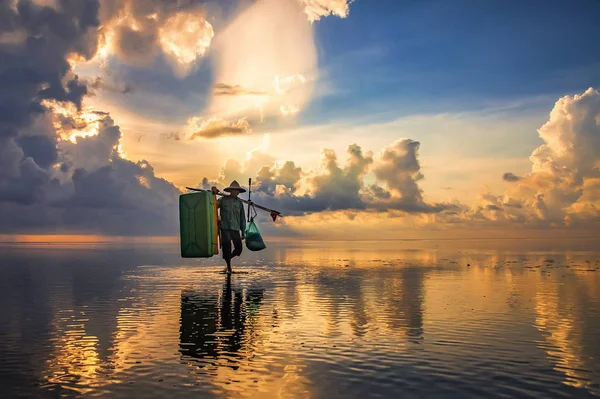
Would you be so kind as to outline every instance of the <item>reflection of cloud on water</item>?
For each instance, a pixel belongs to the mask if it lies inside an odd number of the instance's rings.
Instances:
[[[426,271],[419,268],[413,268],[409,269],[405,269],[401,271],[401,281],[402,287],[398,303],[398,310],[403,316],[400,320],[404,320],[407,330],[407,334],[410,340],[417,342],[423,338],[423,318],[424,286],[424,278]]]
[[[538,345],[545,350],[550,361],[554,362],[556,370],[565,374],[564,384],[580,388],[586,388],[596,394],[600,394],[598,389],[600,370],[597,360],[600,356],[597,337],[592,334],[600,328],[599,314],[589,314],[587,304],[595,297],[589,295],[597,290],[598,279],[591,278],[591,276],[569,276],[570,284],[545,284],[539,287],[535,297],[535,327],[542,333],[544,341]]]
[[[106,377],[113,372],[113,365],[106,361],[112,353],[118,326],[117,315],[124,303],[114,300],[119,292],[128,291],[128,283],[121,280],[120,267],[131,262],[131,257],[124,255],[117,259],[105,254],[93,254],[58,250],[53,252],[45,251],[33,251],[27,255],[31,262],[23,265],[20,278],[26,273],[34,291],[25,293],[25,298],[14,305],[22,308],[15,314],[22,313],[28,319],[48,324],[35,327],[20,325],[18,334],[26,339],[27,349],[20,351],[24,359],[31,353],[31,362],[39,366],[39,383],[51,390],[65,394],[69,391],[85,394],[110,383]],[[47,340],[43,348],[35,348],[45,334]],[[29,310],[26,304],[33,299],[38,303]],[[112,267],[105,267],[109,259]]]
[[[94,254],[93,258],[77,256],[68,262],[60,258],[55,259],[64,271],[64,275],[55,273],[45,276],[53,289],[50,293],[52,318],[50,323],[52,350],[47,357],[42,375],[49,389],[61,391],[71,390],[80,394],[87,394],[108,387],[126,383],[136,377],[136,368],[155,360],[166,361],[172,354],[169,346],[163,345],[178,328],[178,320],[172,317],[174,306],[173,296],[166,292],[169,288],[156,285],[156,278],[145,278],[137,274],[134,278],[122,273],[122,267],[131,265],[132,259],[124,255],[116,256],[114,252],[107,255]],[[162,277],[173,279],[181,273],[181,269],[172,269]],[[136,261],[153,260],[150,256],[137,255]],[[79,264],[86,264],[87,268],[81,268]],[[109,259],[112,267],[106,268]],[[148,282],[152,283],[145,289]]]
[[[425,277],[430,269],[420,266],[384,270],[378,269],[370,273],[370,278],[365,279],[364,272],[350,269],[333,270],[327,269],[320,271],[310,284],[316,314],[323,314],[322,324],[328,325],[328,333],[338,335],[345,333],[361,339],[370,334],[376,335],[382,333],[395,337],[403,343],[406,339],[415,344],[423,339],[423,307],[425,294],[424,283]]]
[[[466,388],[484,387],[493,373],[501,374],[524,395],[544,385],[548,392],[585,394],[583,388],[596,394],[599,373],[597,340],[600,329],[597,302],[600,292],[600,275],[592,273],[577,275],[561,264],[572,261],[555,256],[552,264],[546,254],[529,255],[526,259],[501,253],[453,256],[433,253],[425,257],[416,250],[407,255],[370,252],[368,265],[355,249],[324,254],[288,249],[295,261],[286,261],[284,251],[278,252],[285,267],[263,262],[242,264],[246,272],[232,275],[230,282],[213,267],[195,266],[188,261],[184,266],[144,266],[133,270],[122,265],[110,272],[106,258],[93,264],[83,257],[71,266],[56,265],[47,276],[47,267],[14,269],[8,282],[0,281],[0,288],[8,288],[22,280],[20,291],[3,302],[9,310],[0,314],[0,332],[10,327],[11,343],[0,343],[0,352],[22,350],[24,361],[32,364],[28,373],[48,377],[42,389],[58,394],[78,394],[132,397],[149,388],[159,396],[177,395],[182,388],[194,396],[319,397],[336,390],[342,396],[368,396],[362,389],[374,386],[393,397],[391,384],[418,382],[420,389],[462,381]],[[331,256],[331,263],[317,263]]]
[[[398,244],[393,242],[389,243],[385,242],[375,244],[371,242],[351,242],[350,246],[345,242],[309,242],[300,246],[291,246],[276,252],[274,260],[278,263],[289,265],[331,266],[342,267],[349,266],[353,268],[371,268],[383,265],[406,266],[438,264],[440,258],[439,254],[432,250],[404,248],[400,254]],[[409,246],[405,242],[404,246]],[[397,257],[401,255],[401,260]]]

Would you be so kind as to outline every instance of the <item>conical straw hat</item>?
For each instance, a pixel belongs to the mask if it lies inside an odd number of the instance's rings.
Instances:
[[[231,190],[236,190],[240,192],[241,193],[246,192],[246,190],[240,186],[238,182],[234,180],[230,185],[230,186],[224,189],[224,191],[229,192],[233,191]]]

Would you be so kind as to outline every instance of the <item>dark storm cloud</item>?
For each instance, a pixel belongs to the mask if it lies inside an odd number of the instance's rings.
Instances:
[[[71,164],[68,162],[62,162],[59,167],[59,170],[63,173],[65,173],[69,171],[71,167]]]
[[[48,7],[40,7],[28,1],[19,1],[15,10],[4,1],[2,7],[3,19],[10,21],[4,29],[18,30],[25,32],[25,40],[19,44],[0,44],[0,118],[0,136],[16,137],[20,129],[28,125],[32,118],[45,112],[40,100],[47,99],[70,102],[79,107],[83,97],[87,92],[85,85],[80,82],[77,76],[72,76],[64,86],[63,81],[70,69],[66,56],[72,53],[87,58],[96,52],[96,41],[92,39],[98,26],[97,11],[99,6],[98,1],[87,0],[75,1],[63,0],[59,2],[60,12]]]
[[[87,86],[79,81],[77,76],[67,82],[66,87],[61,84],[59,85],[51,85],[49,88],[41,90],[38,94],[41,99],[50,99],[62,102],[70,102],[76,105],[77,109],[81,109],[82,98],[88,93]]]
[[[61,143],[60,147],[66,158],[58,167],[62,173],[73,172],[68,181],[61,183],[58,178],[51,178],[49,172],[42,169],[30,158],[23,158],[17,179],[2,179],[3,183],[10,182],[10,187],[0,185],[1,232],[25,232],[29,229],[64,228],[81,233],[96,233],[122,235],[152,235],[175,234],[177,230],[176,216],[178,189],[168,182],[155,176],[152,166],[144,161],[135,163],[120,157],[116,149],[121,137],[120,129],[108,121],[98,135],[78,139],[77,143]],[[15,208],[26,215],[34,208],[32,215],[43,213],[43,217],[28,222],[23,214],[17,217],[3,211]]]
[[[4,178],[0,183],[0,197],[2,201],[18,203],[24,205],[32,205],[45,200],[47,186],[52,180],[45,171],[39,168],[31,158],[26,158],[19,164],[18,176],[14,178]]]
[[[176,203],[179,192],[172,184],[163,179],[157,178],[151,165],[147,161],[134,162],[124,159],[117,153],[117,146],[121,138],[120,128],[112,124],[112,120],[107,116],[103,128],[98,135],[79,139],[77,144],[68,144],[74,163],[80,165],[73,171],[72,182],[72,194],[64,205],[68,210],[65,215],[65,224],[75,224],[80,216],[83,226],[94,225],[103,232],[111,234],[174,234],[176,230],[176,216],[171,213],[177,209]],[[86,216],[86,209],[93,214],[105,211],[104,220],[95,222]]]
[[[56,137],[40,136],[25,136],[17,139],[16,142],[22,149],[24,157],[31,157],[36,164],[43,169],[47,169],[54,164],[55,164],[58,158],[58,153],[56,147],[57,144]]]
[[[99,2],[95,0],[57,0],[57,8],[40,6],[30,1],[19,1],[14,9],[10,1],[0,0],[0,32],[15,39],[0,41],[0,167],[0,233],[20,233],[62,231],[99,234],[173,234],[176,230],[176,200],[179,192],[172,184],[155,176],[152,166],[144,161],[135,163],[122,158],[117,151],[122,132],[106,112],[95,111],[96,120],[85,119],[76,112],[69,115],[55,114],[45,106],[44,100],[71,105],[80,110],[84,96],[90,93],[87,84],[71,71],[68,56],[91,58],[98,48]],[[99,127],[97,136],[78,138],[75,143],[60,139],[52,124],[52,119],[61,125],[61,131],[67,133],[93,125]],[[95,81],[91,88],[107,88],[107,83]],[[150,2],[139,2],[141,8]],[[121,92],[130,91],[126,86]]]
[[[85,56],[93,54],[96,46],[83,38],[90,32],[94,32],[99,22],[94,16],[98,8],[98,1],[63,1],[59,2],[60,12],[48,7],[40,7],[28,1],[20,1],[14,10],[6,0],[0,5],[3,17],[2,31],[24,31],[22,43],[0,43],[0,140],[1,155],[0,168],[0,201],[29,205],[44,201],[49,193],[58,183],[46,170],[57,160],[56,141],[53,137],[30,135],[22,136],[21,132],[46,111],[40,102],[45,99],[71,102],[78,107],[87,90],[74,75],[63,86],[63,80],[69,71],[69,65],[66,59],[67,54],[73,53]]]
[[[146,162],[134,163],[115,156],[110,164],[90,172],[84,169],[77,169],[73,176],[74,192],[67,204],[63,222],[67,225],[95,226],[99,230],[108,234],[139,235],[160,235],[175,234],[177,230],[176,215],[171,213],[177,212],[177,198],[179,191],[171,184],[154,176],[154,172]]]

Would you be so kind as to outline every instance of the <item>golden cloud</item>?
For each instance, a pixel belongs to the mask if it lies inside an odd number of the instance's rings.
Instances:
[[[187,140],[193,140],[197,138],[213,139],[217,137],[245,134],[251,132],[251,127],[248,121],[242,118],[235,122],[228,122],[216,117],[205,120],[198,117],[193,117],[188,120],[188,122],[185,129],[193,131]]]
[[[213,26],[204,18],[204,12],[200,10],[196,12],[178,12],[167,19],[159,31],[159,39],[163,52],[171,62],[178,75],[183,76],[187,75],[196,62],[205,55],[209,48],[214,34]]]
[[[304,7],[304,11],[308,17],[308,18],[311,23],[329,15],[334,15],[343,18],[347,17],[349,13],[349,3],[353,0],[299,0]]]

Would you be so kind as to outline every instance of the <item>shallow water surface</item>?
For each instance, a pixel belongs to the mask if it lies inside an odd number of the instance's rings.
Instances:
[[[403,397],[600,397],[600,255],[581,249],[527,249],[506,243],[491,249],[465,242],[449,244],[436,243],[420,248],[412,242],[340,243],[270,244],[266,252],[248,253],[234,261],[236,273],[230,279],[221,273],[221,259],[180,259],[177,245],[74,245],[14,244],[0,246],[0,380],[3,397],[302,397],[322,398]]]

